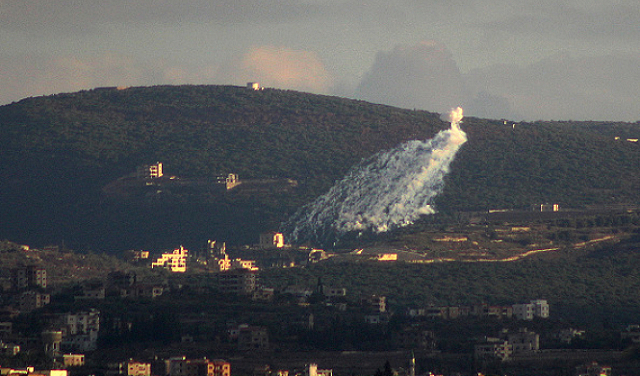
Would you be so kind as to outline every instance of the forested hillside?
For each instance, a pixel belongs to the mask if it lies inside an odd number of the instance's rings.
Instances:
[[[437,114],[393,108],[347,99],[271,89],[256,91],[230,86],[167,86],[119,90],[110,88],[26,99],[0,108],[0,169],[4,180],[0,188],[0,238],[38,245],[65,242],[69,247],[103,250],[130,248],[170,247],[182,244],[199,247],[209,238],[238,243],[256,242],[260,231],[273,230],[300,205],[323,193],[353,165],[373,153],[411,139],[427,139],[448,126]],[[625,140],[640,132],[640,124],[554,122],[517,124],[469,118],[462,124],[470,140],[462,147],[437,203],[440,210],[468,210],[521,207],[534,203],[552,202],[567,206],[640,202],[640,145]],[[162,160],[167,174],[185,177],[207,177],[234,172],[245,178],[291,178],[299,182],[296,192],[272,197],[220,198],[220,202],[203,204],[186,202],[120,203],[105,200],[100,190],[107,184],[135,170],[136,166]],[[619,132],[621,140],[613,139]]]

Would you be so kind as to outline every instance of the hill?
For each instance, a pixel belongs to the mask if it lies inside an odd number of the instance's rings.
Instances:
[[[301,205],[323,193],[354,164],[375,153],[411,139],[427,139],[449,126],[433,113],[401,109],[341,98],[270,89],[255,91],[233,86],[165,86],[127,89],[106,88],[27,99],[0,108],[0,165],[3,181],[0,190],[0,237],[36,245],[65,242],[69,247],[99,250],[131,248],[167,248],[181,244],[198,248],[209,238],[236,243],[256,243],[259,232],[274,230]],[[479,210],[494,208],[521,208],[537,203],[553,202],[565,207],[582,207],[589,205],[640,203],[640,144],[625,140],[640,134],[640,123],[546,122],[506,124],[502,121],[467,118],[462,125],[469,139],[459,153],[446,180],[445,190],[435,201],[442,211]],[[235,172],[243,179],[289,179],[297,183],[294,190],[237,195],[227,194],[203,201],[182,194],[151,200],[136,196],[131,200],[114,200],[104,196],[104,187],[135,171],[137,166],[162,160],[167,174],[200,181]]]

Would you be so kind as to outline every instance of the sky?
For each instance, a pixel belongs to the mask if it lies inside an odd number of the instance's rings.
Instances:
[[[640,2],[633,0],[251,0],[0,0],[0,106],[28,97],[110,86],[138,86],[191,84],[244,85],[248,82],[260,82],[263,86],[359,99],[401,107],[445,113],[460,105],[468,116],[515,120],[575,120],[640,121]]]

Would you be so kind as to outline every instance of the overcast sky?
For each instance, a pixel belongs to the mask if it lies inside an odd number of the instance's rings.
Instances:
[[[398,106],[442,112],[461,104],[466,115],[517,120],[640,120],[640,1],[631,0],[241,0],[0,0],[0,105],[28,97],[107,86],[143,86],[165,84],[221,84],[244,85],[249,81],[258,81],[264,86],[343,96]]]

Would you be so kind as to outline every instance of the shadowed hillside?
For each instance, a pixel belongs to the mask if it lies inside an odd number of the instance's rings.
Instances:
[[[296,208],[323,193],[354,164],[376,152],[411,139],[427,139],[449,125],[430,112],[405,110],[347,99],[280,90],[252,91],[242,87],[220,86],[165,86],[119,90],[109,88],[28,99],[0,108],[0,167],[4,182],[0,188],[0,237],[36,245],[65,242],[69,247],[101,250],[176,246],[199,247],[209,238],[236,243],[257,242],[259,232],[276,229]],[[518,207],[550,201],[565,206],[640,202],[640,144],[626,141],[640,132],[640,124],[572,123],[574,122],[517,124],[469,118],[462,125],[469,138],[454,162],[443,193],[436,201],[441,210],[466,210]],[[223,195],[218,202],[167,200],[120,202],[104,199],[102,188],[135,170],[137,166],[162,160],[167,174],[192,179],[206,179],[233,172],[244,178],[294,179],[298,184],[294,191],[248,195]],[[622,139],[615,141],[613,133],[620,133]]]

